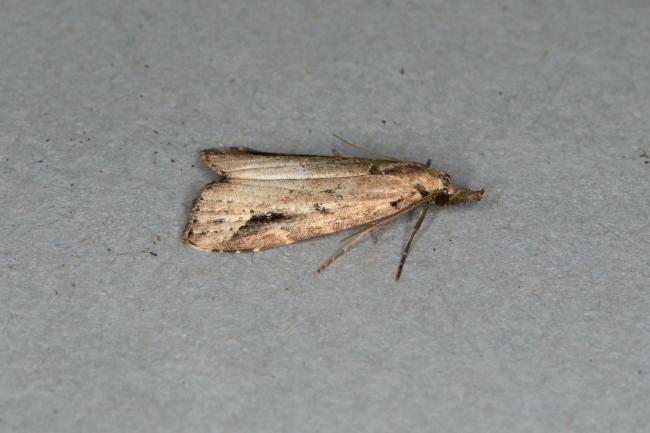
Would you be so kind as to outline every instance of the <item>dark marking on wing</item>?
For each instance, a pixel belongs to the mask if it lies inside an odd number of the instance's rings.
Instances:
[[[246,225],[253,225],[286,219],[290,217],[282,213],[276,212],[269,212],[262,214],[255,214],[247,221]],[[242,226],[243,229],[246,226]]]
[[[419,194],[420,192],[421,197],[424,197],[428,195],[428,193],[426,189],[420,184],[416,184],[415,187],[415,188]]]
[[[285,222],[293,219],[293,216],[288,215],[278,212],[267,212],[269,213],[255,214],[233,234],[232,240],[234,240],[243,237],[251,236],[267,230],[269,224],[277,222]]]
[[[396,175],[409,174],[421,171],[420,167],[413,165],[398,165],[400,166],[388,167],[381,170],[381,174],[386,175]]]
[[[318,212],[322,213],[323,214],[329,214],[333,213],[331,210],[323,206],[319,203],[315,203],[317,204],[314,204],[314,209]]]

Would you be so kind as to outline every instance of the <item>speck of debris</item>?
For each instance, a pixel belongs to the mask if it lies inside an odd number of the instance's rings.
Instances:
[[[43,160],[40,160],[37,162],[42,163],[43,163]]]
[[[143,66],[147,69],[151,66],[147,64],[146,64]]]
[[[383,124],[386,124],[386,120],[381,120],[382,125]]]
[[[399,71],[401,75],[404,75],[405,74],[405,70],[403,67],[399,69],[401,70]]]
[[[50,141],[50,138],[48,138],[43,141],[48,142]]]
[[[139,95],[140,98],[144,98],[144,95],[142,94]]]
[[[154,154],[157,155],[158,153],[158,151],[154,151]]]
[[[502,91],[498,91],[498,95],[501,96],[503,95],[503,92]]]
[[[107,252],[108,250],[110,253],[111,249],[112,248],[107,248]]]
[[[191,167],[194,168],[195,168],[195,164],[192,164]]]
[[[157,257],[158,255],[157,253],[150,251],[149,250],[149,254],[152,256],[153,256]]]
[[[74,183],[70,183],[70,186],[73,187],[74,185]]]
[[[157,134],[160,132],[157,130],[152,131],[155,133],[153,134]]]
[[[173,159],[169,160],[173,163],[176,162],[175,159]]]

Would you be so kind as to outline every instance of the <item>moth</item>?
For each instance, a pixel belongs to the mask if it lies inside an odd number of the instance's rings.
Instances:
[[[189,213],[189,220],[183,234],[183,241],[199,250],[231,253],[256,252],[357,227],[358,231],[347,238],[339,250],[321,265],[317,272],[324,270],[363,238],[407,212],[420,208],[418,219],[403,250],[396,275],[399,279],[414,238],[422,224],[430,205],[447,206],[472,203],[481,200],[484,191],[456,187],[447,173],[431,168],[426,164],[385,159],[369,159],[334,156],[298,155],[260,152],[244,148],[217,148],[205,150],[201,153],[202,161],[222,179],[208,184],[195,201]]]

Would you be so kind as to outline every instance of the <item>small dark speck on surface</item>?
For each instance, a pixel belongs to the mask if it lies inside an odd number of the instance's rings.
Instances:
[[[498,95],[501,96],[503,95],[503,92],[502,91],[498,91]]]
[[[386,124],[386,120],[381,120],[382,125],[383,124]]]
[[[176,162],[175,159],[173,159],[169,160],[173,163]]]
[[[50,138],[48,138],[43,141],[48,142],[50,141]]]
[[[157,134],[160,132],[157,130],[152,131],[155,133],[153,134]]]
[[[110,252],[111,250],[111,248],[107,248],[107,251]]]
[[[401,75],[404,75],[405,73],[405,68],[401,67],[403,68],[400,68],[400,71],[399,71]]]
[[[150,251],[149,250],[149,254],[152,256],[153,256],[157,257],[158,255],[157,253]]]

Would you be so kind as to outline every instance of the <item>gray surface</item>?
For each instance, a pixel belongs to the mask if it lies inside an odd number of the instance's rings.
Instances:
[[[649,165],[641,153],[650,150],[650,4],[646,1],[459,2],[281,1],[14,1],[1,2],[0,27],[0,366],[0,432],[394,432],[398,431],[493,432],[647,432],[650,421]],[[378,246],[366,241],[320,277],[312,272],[337,247],[340,235],[254,255],[227,256],[198,253],[179,243],[189,204],[212,175],[196,161],[199,149],[233,144],[272,151],[330,154],[334,132],[376,151],[420,162],[429,158],[463,185],[489,188],[484,202],[470,208],[444,209],[426,222],[399,285],[391,281],[413,219],[406,219],[385,230]]]

